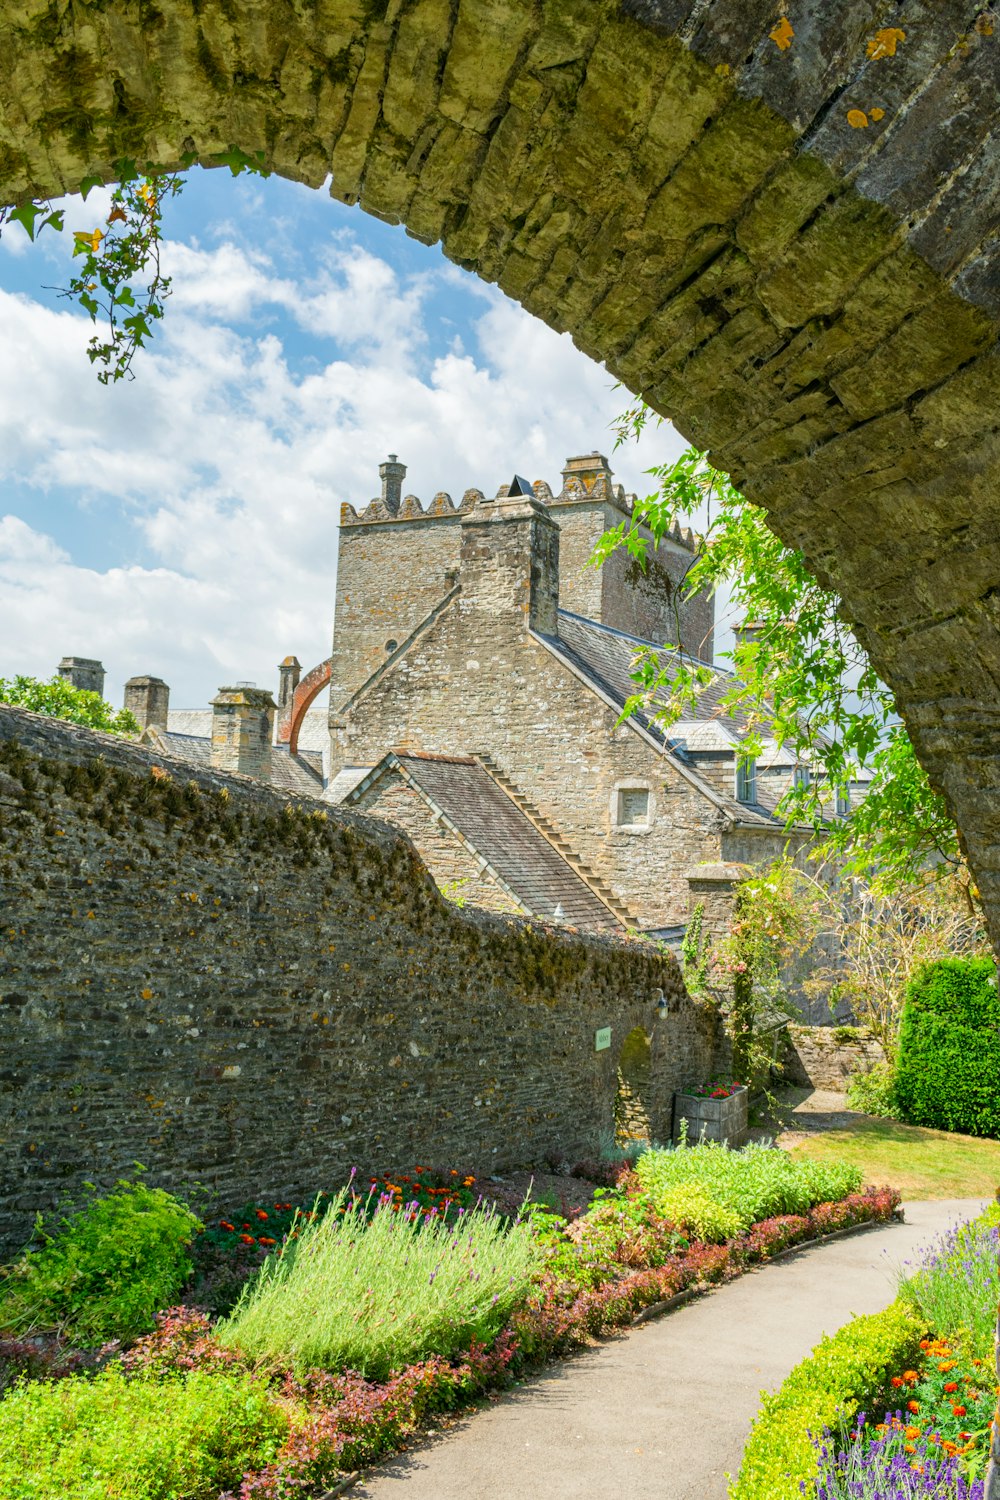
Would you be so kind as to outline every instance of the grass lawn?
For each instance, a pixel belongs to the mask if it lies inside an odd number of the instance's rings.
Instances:
[[[889,1185],[898,1189],[904,1198],[918,1199],[953,1198],[992,1198],[1000,1185],[1000,1141],[966,1136],[859,1115],[857,1123],[843,1129],[832,1129],[818,1133],[791,1149],[791,1155],[823,1161],[834,1158],[857,1165],[863,1170],[865,1184]]]

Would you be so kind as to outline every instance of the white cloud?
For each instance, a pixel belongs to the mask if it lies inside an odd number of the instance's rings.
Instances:
[[[410,467],[405,488],[427,499],[442,488],[457,497],[471,484],[491,493],[516,470],[557,484],[567,454],[610,447],[609,421],[628,401],[606,372],[490,288],[481,287],[432,354],[426,307],[431,297],[467,290],[453,267],[406,275],[351,236],[338,234],[318,245],[307,274],[295,277],[248,244],[169,245],[175,292],[154,346],[138,355],[135,381],[101,388],[85,358],[90,322],[67,309],[53,310],[23,295],[0,293],[0,616],[4,621],[0,676],[21,670],[48,676],[64,653],[97,656],[106,662],[110,700],[120,701],[121,683],[136,672],[153,672],[171,682],[176,707],[203,705],[225,678],[274,682],[276,662],[292,651],[309,667],[329,651],[335,583],[336,529],[341,499],[362,505],[378,490],[377,464],[392,450]],[[642,469],[683,445],[665,428],[611,459],[627,488],[645,491]],[[5,505],[4,484],[18,487]]]

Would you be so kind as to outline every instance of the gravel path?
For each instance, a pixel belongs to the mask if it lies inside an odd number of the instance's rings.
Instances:
[[[565,1360],[377,1470],[351,1493],[358,1500],[573,1500],[606,1495],[627,1500],[725,1500],[727,1471],[735,1473],[762,1388],[774,1389],[819,1340],[855,1315],[879,1311],[894,1299],[894,1269],[956,1219],[972,1217],[984,1205],[968,1200],[906,1204],[906,1220],[802,1251],[778,1263],[758,1269],[669,1314]]]

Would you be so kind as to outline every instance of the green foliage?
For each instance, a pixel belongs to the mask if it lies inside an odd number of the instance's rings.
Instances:
[[[510,1224],[483,1208],[467,1212],[457,1226],[424,1217],[416,1210],[396,1208],[384,1198],[367,1218],[365,1200],[349,1198],[345,1189],[321,1218],[301,1220],[281,1251],[266,1261],[229,1318],[218,1328],[219,1341],[252,1357],[290,1363],[300,1370],[316,1366],[333,1370],[350,1369],[378,1378],[430,1354],[451,1355],[477,1341],[487,1342],[498,1333],[512,1310],[525,1296],[544,1255],[527,1224]]]
[[[789,857],[782,857],[763,872],[748,873],[736,888],[729,933],[719,945],[715,961],[719,970],[733,979],[733,1001],[728,1023],[733,1042],[733,1071],[736,1078],[748,1081],[770,1061],[770,1048],[756,1043],[757,1023],[763,1010],[796,1013],[784,995],[783,972],[787,962],[806,949],[818,930],[819,905],[811,899],[812,887]]]
[[[73,255],[83,261],[63,295],[77,301],[96,325],[99,313],[107,329],[103,338],[95,334],[87,347],[90,363],[101,365],[97,379],[103,384],[130,376],[133,356],[152,336],[153,324],[163,318],[165,300],[171,292],[171,279],[163,274],[160,262],[162,205],[181,191],[184,181],[178,174],[157,172],[152,166],[141,172],[133,161],[116,162],[117,183],[104,229],[97,225],[92,231],[74,231]],[[144,276],[147,284],[137,297],[134,282]]]
[[[862,1174],[857,1168],[837,1163],[823,1164],[794,1160],[787,1152],[755,1144],[736,1152],[715,1143],[703,1143],[690,1148],[646,1151],[639,1159],[634,1172],[659,1213],[670,1219],[676,1188],[695,1188],[720,1209],[733,1216],[733,1234],[764,1218],[782,1214],[800,1214],[816,1204],[839,1199],[859,1188]]]
[[[215,1500],[221,1490],[236,1490],[244,1473],[260,1467],[272,1458],[288,1429],[288,1420],[262,1386],[246,1375],[202,1371],[162,1380],[128,1380],[118,1366],[111,1366],[95,1376],[20,1384],[0,1402],[0,1492],[6,1500],[50,1500],[57,1495],[79,1500],[183,1500]]]
[[[978,1218],[949,1230],[925,1251],[910,1275],[900,1278],[899,1299],[931,1328],[957,1338],[969,1355],[982,1360],[987,1367],[992,1367],[997,1304],[1000,1293],[1000,1271],[997,1254],[1000,1237],[1000,1206],[993,1202]]]
[[[825,1428],[834,1431],[887,1386],[892,1374],[917,1359],[925,1325],[898,1301],[881,1313],[855,1319],[831,1337],[824,1338],[809,1357],[796,1366],[776,1393],[765,1394],[745,1449],[738,1478],[729,1488],[729,1500],[797,1500],[814,1495],[819,1456],[810,1435],[821,1436]]]
[[[163,205],[182,191],[185,178],[179,173],[165,172],[154,163],[122,159],[114,163],[116,184],[105,226],[74,233],[73,257],[83,257],[81,266],[61,294],[77,302],[96,324],[99,314],[106,328],[105,337],[93,336],[88,346],[88,358],[100,367],[97,379],[104,384],[132,376],[133,355],[151,339],[155,324],[164,318],[164,304],[171,292],[171,278],[162,273],[161,260]],[[49,202],[30,201],[15,208],[0,209],[0,234],[7,223],[19,223],[33,242],[42,228],[63,229],[63,210],[53,210]],[[262,150],[251,155],[234,146],[207,159],[211,165],[228,166],[234,177],[247,170],[266,178],[269,174]],[[99,176],[86,178],[80,188],[83,198],[104,180]],[[185,171],[198,159],[190,152],[181,159]]]
[[[96,693],[77,688],[65,679],[56,676],[47,683],[29,676],[18,675],[11,679],[0,678],[0,702],[100,730],[127,736],[140,734],[140,727],[130,711],[116,710]]]
[[[666,1220],[673,1223],[699,1240],[711,1243],[722,1243],[738,1234],[747,1226],[742,1215],[738,1211],[719,1202],[705,1186],[696,1182],[681,1182],[671,1185],[658,1186],[654,1198],[657,1212]]]
[[[704,924],[705,905],[703,901],[697,903],[690,917],[681,946],[681,955],[685,986],[692,997],[703,993],[706,989],[711,958],[709,936]]]
[[[941,959],[920,968],[908,986],[902,1020],[894,1090],[904,1119],[912,1123],[965,1133],[1000,1138],[1000,1095],[996,1086],[1000,1073],[1000,1003],[995,962],[989,958]]]
[[[801,552],[787,547],[769,530],[765,511],[745,498],[692,447],[674,463],[652,469],[659,491],[635,507],[632,518],[605,534],[591,559],[599,565],[621,546],[643,565],[651,545],[642,530],[649,530],[655,546],[677,522],[708,511],[704,544],[684,577],[687,593],[729,587],[733,608],[759,628],[732,652],[735,676],[721,699],[721,710],[748,717],[754,729],[741,746],[745,760],[759,755],[763,733],[789,748],[815,771],[808,784],[790,789],[780,805],[790,821],[806,819],[825,830],[831,849],[859,873],[875,871],[887,887],[921,877],[931,856],[958,863],[957,835],[942,798],[930,788],[888,689],[879,680],[862,645],[841,617],[841,598],[818,583]],[[714,674],[703,665],[653,649],[640,655],[634,673],[639,689],[627,709],[644,709],[669,726],[691,705]],[[861,766],[874,775],[867,798],[844,820],[829,825],[833,793],[847,787]],[[618,420],[619,442],[639,434],[651,416],[641,402]]]
[[[849,1108],[875,1117],[894,1119],[900,1118],[900,1111],[895,1092],[895,1072],[891,1064],[882,1062],[853,1073],[848,1082],[846,1097]]]
[[[39,1219],[35,1234],[43,1243],[27,1248],[20,1258],[0,1271],[0,1331],[14,1335],[41,1329],[57,1329],[73,1342],[89,1347],[113,1339],[127,1339],[153,1328],[154,1314],[174,1301],[193,1269],[188,1249],[201,1223],[186,1206],[161,1189],[153,1189],[140,1182],[119,1181],[114,1191],[102,1197],[92,1188],[90,1200],[59,1222],[51,1234]]]

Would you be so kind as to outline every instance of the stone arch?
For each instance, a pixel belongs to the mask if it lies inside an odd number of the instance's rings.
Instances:
[[[616,1143],[623,1145],[640,1140],[650,1142],[652,1134],[650,1118],[650,1095],[653,1065],[651,1037],[641,1025],[636,1025],[624,1038],[619,1053],[617,1072],[617,1087],[614,1110],[614,1126]]]
[[[233,146],[264,156],[277,173],[318,187],[331,173],[333,194],[407,230],[503,289],[645,396],[769,512],[773,526],[837,590],[883,678],[891,684],[925,767],[955,813],[996,939],[1000,942],[1000,420],[997,408],[999,290],[994,122],[1000,40],[981,5],[914,0],[899,28],[878,28],[845,0],[801,0],[787,26],[773,27],[774,10],[737,0],[332,0],[321,6],[280,0],[105,0],[98,7],[22,5],[0,19],[0,205],[76,189],[86,178],[110,179],[123,156],[174,167],[188,153],[206,162]]]
[[[277,739],[279,743],[288,743],[290,754],[297,754],[299,737],[305,716],[315,699],[331,679],[332,667],[332,658],[327,658],[312,669],[300,680],[293,695],[290,713],[278,724]]]

